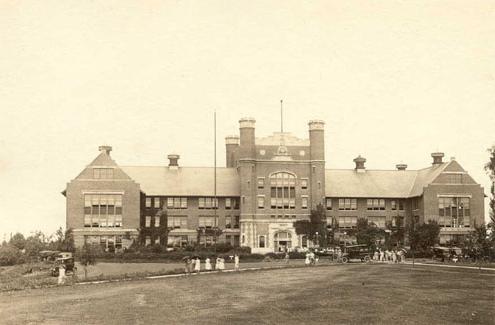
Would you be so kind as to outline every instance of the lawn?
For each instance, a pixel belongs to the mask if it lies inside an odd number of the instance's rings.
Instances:
[[[495,316],[495,273],[488,271],[437,268],[429,266],[349,264],[306,268],[298,268],[203,275],[164,279],[53,288],[6,293],[0,296],[0,319],[6,323],[35,323],[58,324],[66,323],[109,324],[273,324],[331,323],[344,324],[461,324],[469,323],[492,324]]]

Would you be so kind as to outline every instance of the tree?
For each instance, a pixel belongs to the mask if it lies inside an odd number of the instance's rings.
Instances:
[[[60,243],[59,248],[58,250],[66,252],[75,252],[75,248],[74,237],[73,232],[71,228],[70,228],[65,231],[62,241]]]
[[[305,235],[310,240],[314,242],[320,246],[326,246],[328,242],[328,238],[326,216],[324,207],[319,203],[315,209],[311,210],[310,216],[310,220],[299,220],[294,223],[294,227],[297,235]]]
[[[489,176],[491,183],[491,187],[490,189],[491,195],[489,203],[489,212],[490,220],[488,224],[488,228],[490,229],[491,233],[491,237],[492,243],[495,243],[495,145],[493,145],[488,151],[490,155],[489,160],[485,166],[485,170]]]
[[[36,231],[30,236],[26,238],[25,243],[25,251],[28,256],[36,256],[40,253],[39,252],[45,249],[47,245],[45,238],[46,238],[44,234],[40,231]]]
[[[9,244],[14,246],[21,250],[25,248],[26,241],[24,235],[18,232],[10,239]]]
[[[371,223],[370,224],[366,218],[359,218],[357,221],[356,228],[349,231],[349,234],[356,237],[358,244],[364,244],[374,250],[376,247],[377,241],[383,238],[385,233],[383,229],[378,228],[375,224]]]
[[[81,250],[79,260],[80,258],[80,263],[83,267],[84,269],[85,279],[87,279],[87,269],[89,266],[96,265],[97,262],[96,259],[97,256],[101,250],[101,247],[97,244],[91,244],[85,243],[82,248]]]
[[[386,246],[389,248],[396,246],[395,247],[402,245],[404,242],[404,237],[405,233],[404,229],[400,223],[399,223],[395,226],[392,225],[392,222],[387,222],[386,225],[387,231],[388,229],[389,234],[386,238]]]
[[[159,217],[160,219],[160,228],[163,229],[163,233],[164,233],[162,245],[166,246],[168,242],[168,220],[167,216],[168,214],[166,209],[163,209],[163,205],[161,209],[157,212],[156,217]]]
[[[429,220],[428,223],[425,223],[418,225],[413,222],[409,228],[409,240],[411,247],[411,249],[415,250],[426,251],[437,243],[439,238],[440,228],[437,222]]]
[[[22,254],[21,256],[20,251],[16,246],[10,245],[2,245],[0,248],[0,266],[8,266],[18,264],[23,261],[22,258]]]

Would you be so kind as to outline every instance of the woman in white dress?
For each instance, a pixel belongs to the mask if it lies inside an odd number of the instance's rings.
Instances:
[[[306,253],[305,261],[305,265],[308,266],[310,265],[310,257],[309,253]]]
[[[199,263],[201,263],[199,258],[196,258],[195,260],[195,264],[194,271],[198,273],[199,273],[201,268],[200,266],[201,264]]]
[[[220,258],[220,262],[218,267],[220,271],[223,271],[225,268],[225,260],[224,258]]]
[[[237,272],[238,271],[240,266],[239,263],[239,256],[236,254],[234,258],[234,268]]]
[[[394,264],[397,263],[397,254],[395,250],[392,250],[392,261]]]
[[[209,258],[207,257],[205,260],[205,269],[206,271],[210,271],[212,270],[212,266]]]

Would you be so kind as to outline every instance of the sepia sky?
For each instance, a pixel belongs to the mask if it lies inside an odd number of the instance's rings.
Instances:
[[[96,157],[98,146],[104,143],[113,146],[112,157],[121,165],[166,165],[169,152],[181,154],[179,164],[187,166],[213,166],[213,109],[218,110],[218,165],[225,166],[224,135],[238,134],[238,119],[244,116],[256,117],[256,136],[265,136],[280,129],[279,100],[284,99],[284,129],[300,137],[308,137],[308,120],[318,118],[326,121],[325,132],[327,168],[353,168],[352,159],[359,154],[367,158],[368,169],[394,169],[395,163],[406,162],[411,170],[431,166],[430,152],[444,151],[447,160],[452,156],[489,192],[489,180],[482,168],[488,157],[487,148],[495,143],[495,1],[160,1],[156,0],[126,1],[23,1],[1,0],[0,8],[0,237],[19,230],[27,235],[35,229],[50,233],[65,225],[65,198],[61,193],[68,182]]]

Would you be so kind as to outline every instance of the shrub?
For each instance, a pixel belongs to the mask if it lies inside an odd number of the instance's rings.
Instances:
[[[18,264],[20,264],[24,262],[23,256],[22,256],[20,251],[16,246],[10,245],[0,246],[0,266],[8,266]]]

